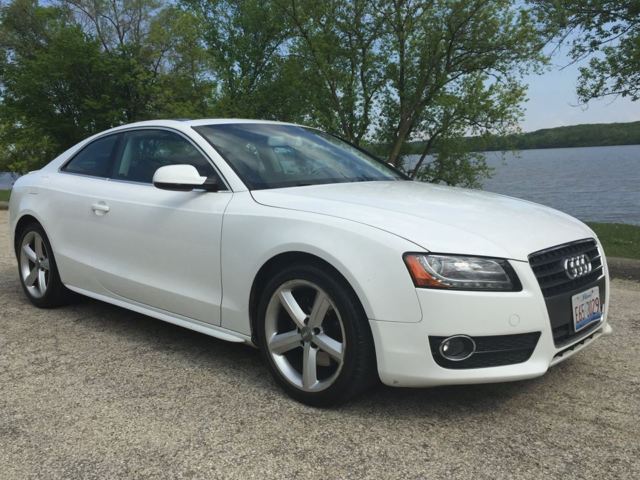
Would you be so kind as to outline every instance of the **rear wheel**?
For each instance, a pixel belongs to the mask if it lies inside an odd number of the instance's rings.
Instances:
[[[62,283],[57,268],[51,245],[42,227],[36,223],[31,223],[22,230],[16,244],[16,252],[18,259],[20,279],[24,291],[31,303],[40,308],[50,308],[68,303],[71,293]]]
[[[328,406],[341,403],[360,393],[373,383],[376,378],[373,341],[366,316],[356,296],[344,281],[323,268],[315,265],[296,265],[276,274],[267,285],[262,295],[258,311],[259,325],[258,336],[262,352],[277,382],[295,399],[314,406]]]

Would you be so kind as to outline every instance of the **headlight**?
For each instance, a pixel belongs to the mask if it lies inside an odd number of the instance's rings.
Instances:
[[[467,290],[510,291],[520,291],[522,287],[513,269],[507,260],[494,258],[436,254],[409,253],[404,255],[404,259],[416,287]]]

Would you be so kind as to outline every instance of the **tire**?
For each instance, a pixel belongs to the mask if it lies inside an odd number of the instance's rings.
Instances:
[[[361,393],[378,381],[374,343],[366,315],[356,295],[345,281],[327,268],[313,264],[296,264],[288,267],[277,273],[267,282],[260,298],[257,314],[257,336],[261,352],[275,380],[291,397],[305,404],[317,407],[327,407],[341,404]]]
[[[51,308],[68,304],[73,294],[62,284],[51,245],[46,234],[40,224],[33,222],[21,230],[17,238],[15,247],[18,264],[19,277],[24,292],[32,304],[40,308]]]

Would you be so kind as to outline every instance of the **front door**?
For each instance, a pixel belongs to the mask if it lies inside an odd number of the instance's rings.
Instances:
[[[173,164],[191,164],[205,177],[217,176],[216,171],[204,155],[185,137],[173,131],[157,129],[142,129],[124,133],[108,183],[108,191],[93,203],[104,207],[94,211],[99,257],[103,262],[97,270],[99,284],[113,296],[201,321],[219,325],[222,294],[220,263],[220,245],[223,213],[233,194],[227,189],[215,193],[202,191],[178,192],[157,189],[152,184],[153,173],[160,167]]]

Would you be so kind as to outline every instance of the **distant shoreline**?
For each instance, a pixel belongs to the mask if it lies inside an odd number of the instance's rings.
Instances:
[[[501,150],[499,149],[493,149],[479,150],[473,153],[499,152],[519,151],[530,150],[543,150],[562,149],[585,148],[596,148],[600,147],[604,148],[609,147],[625,147],[640,146],[640,141],[639,143],[623,144],[601,145],[579,146],[559,146],[539,147],[521,148]]]
[[[577,148],[598,148],[621,147],[633,147],[640,146],[640,143],[636,143],[632,144],[610,145],[577,146],[549,147],[518,148],[517,149],[493,150],[476,150],[470,153],[477,153],[512,152],[534,150],[574,149]],[[411,156],[415,157],[420,156],[420,154],[414,153],[409,153],[404,155],[404,157]]]
[[[635,122],[599,124],[584,124],[551,128],[504,136],[466,137],[462,140],[467,143],[467,150],[477,152],[504,151],[563,148],[604,147],[619,146],[640,145],[640,121]],[[405,151],[405,155],[422,154],[425,145],[425,141],[416,141],[408,144]],[[437,145],[435,145],[433,153],[437,153]]]

